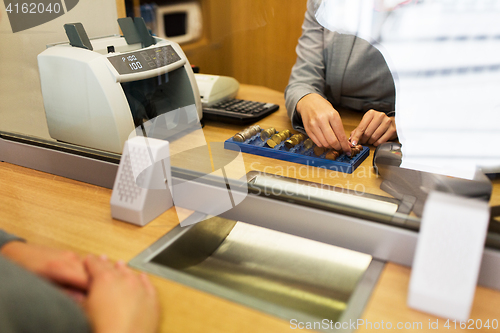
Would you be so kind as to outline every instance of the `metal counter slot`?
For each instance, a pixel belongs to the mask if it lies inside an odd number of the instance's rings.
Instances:
[[[353,321],[359,316],[382,267],[378,261],[375,266],[371,256],[280,232],[240,222],[215,217],[191,226],[182,228],[178,226],[143,253],[131,261],[131,265],[260,310],[289,320],[294,319],[301,321],[320,321],[324,319],[336,321],[348,321],[347,312]],[[364,292],[357,292],[356,301],[353,296],[361,280],[371,279],[369,289],[364,282]]]
[[[321,202],[332,202],[341,205],[387,215],[394,215],[398,209],[398,204],[375,199],[368,198],[354,193],[347,193],[339,192],[315,186],[301,184],[282,177],[268,177],[260,175],[251,180],[251,183],[273,193],[281,193],[292,194],[310,200]]]

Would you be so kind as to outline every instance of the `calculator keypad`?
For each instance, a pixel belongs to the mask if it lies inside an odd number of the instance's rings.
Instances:
[[[232,99],[220,102],[208,107],[203,107],[204,117],[211,119],[224,120],[224,118],[229,121],[233,120],[237,122],[246,122],[258,120],[279,109],[278,105],[270,103],[265,103],[239,99]]]

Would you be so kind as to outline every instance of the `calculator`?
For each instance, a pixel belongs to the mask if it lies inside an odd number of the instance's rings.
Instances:
[[[270,103],[265,103],[239,99],[228,99],[209,106],[203,106],[203,118],[206,119],[232,123],[243,124],[251,123],[259,120],[269,115],[279,109],[279,105]]]

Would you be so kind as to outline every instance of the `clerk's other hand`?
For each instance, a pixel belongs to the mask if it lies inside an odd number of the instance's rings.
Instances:
[[[145,274],[137,274],[127,267],[124,262],[118,262],[114,264],[103,257],[88,256],[84,261],[90,277],[89,291],[85,308],[96,333],[118,332],[123,333],[153,333],[157,331],[160,317],[160,304],[155,289]]]
[[[397,135],[395,121],[395,117],[389,117],[384,112],[380,112],[372,109],[366,112],[358,126],[351,133],[350,140],[353,145],[360,144],[369,144],[377,146],[387,141],[396,139]]]
[[[60,250],[34,244],[26,243],[18,241],[13,241],[4,245],[1,249],[2,255],[33,273],[50,281],[58,286],[80,303],[83,299],[88,287],[89,278],[84,265],[83,259],[73,252]]]
[[[300,99],[295,109],[300,115],[302,119],[306,133],[318,147],[332,148],[339,151],[341,150],[350,155],[351,149],[345,133],[341,118],[339,114],[328,101],[318,94],[309,94]]]

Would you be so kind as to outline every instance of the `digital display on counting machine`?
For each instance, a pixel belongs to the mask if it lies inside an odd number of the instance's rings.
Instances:
[[[121,74],[128,74],[147,71],[169,65],[182,59],[180,57],[170,45],[167,46],[144,50],[108,57],[108,59],[120,75]]]

